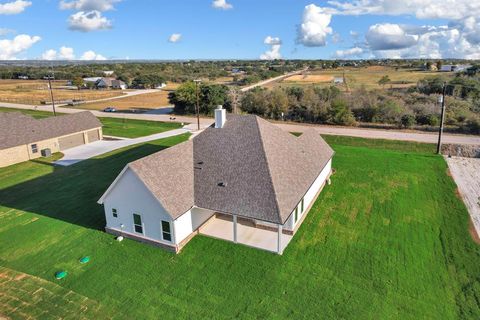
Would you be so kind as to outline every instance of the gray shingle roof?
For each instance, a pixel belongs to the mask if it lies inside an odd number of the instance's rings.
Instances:
[[[87,130],[98,128],[102,126],[99,120],[90,111],[40,119],[36,119],[18,112],[0,112],[0,150],[17,146],[36,142]]]
[[[334,152],[315,130],[309,130],[300,137],[296,137],[272,124],[254,115],[228,115],[226,124],[222,129],[208,128],[191,140],[131,163],[131,167],[142,180],[152,193],[175,219],[194,206],[275,223],[284,223],[327,163],[332,157]]]

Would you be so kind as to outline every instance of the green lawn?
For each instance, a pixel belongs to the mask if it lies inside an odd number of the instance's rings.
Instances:
[[[57,168],[45,163],[24,163],[0,170],[0,313],[15,318],[30,316],[37,318],[50,314],[94,318],[154,319],[211,318],[312,319],[316,318],[373,319],[478,319],[480,315],[480,248],[470,238],[468,231],[468,212],[455,194],[456,186],[447,174],[447,166],[442,158],[415,148],[406,152],[407,144],[400,151],[390,150],[372,141],[337,139],[333,145],[335,150],[333,184],[324,189],[299,231],[282,256],[197,235],[178,256],[158,248],[128,240],[119,243],[102,231],[104,224],[103,210],[96,201],[126,163],[184,140],[188,136],[177,136],[124,149],[65,168]],[[53,273],[63,268],[70,273],[63,281],[54,280]],[[85,254],[91,257],[91,263],[82,266],[76,261]]]
[[[173,122],[161,122],[155,121],[135,120],[131,119],[109,118],[99,118],[103,125],[103,131],[104,135],[109,135],[130,138],[134,138],[139,137],[146,136],[167,131],[169,130],[178,129],[182,127],[181,123]]]
[[[103,126],[103,134],[108,135],[129,138],[135,138],[154,134],[164,132],[170,130],[181,128],[182,124],[175,122],[164,122],[140,120],[127,119],[103,117],[99,119]],[[24,113],[38,119],[54,116],[52,112],[32,110],[8,108],[0,108],[0,112],[11,112],[15,111]],[[57,113],[57,115],[62,115],[62,113]]]

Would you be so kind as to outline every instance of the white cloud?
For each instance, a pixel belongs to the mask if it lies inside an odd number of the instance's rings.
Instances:
[[[476,16],[480,15],[480,2],[475,0],[451,0],[447,1],[427,0],[409,0],[405,1],[391,0],[355,0],[353,1],[327,1],[334,8],[329,8],[333,13],[347,15],[412,15],[420,19],[440,19],[459,20],[471,16]]]
[[[44,60],[56,60],[57,58],[57,51],[53,49],[49,49],[42,54],[41,59]]]
[[[28,7],[31,6],[32,2],[28,1],[20,0],[15,0],[17,1],[8,2],[1,4],[0,5],[0,15],[13,15],[21,13]]]
[[[59,52],[53,49],[50,49],[44,52],[41,57],[42,60],[74,60],[75,56],[73,48],[62,46],[59,50]]]
[[[73,48],[64,46],[63,45],[60,49],[59,54],[59,59],[64,60],[74,60],[75,58],[75,56]]]
[[[0,36],[4,36],[12,33],[16,33],[16,31],[12,29],[4,28],[0,28]]]
[[[233,5],[229,3],[225,0],[213,0],[212,4],[212,8],[213,7],[217,9],[228,10],[233,8]]]
[[[103,12],[104,11],[114,10],[114,4],[119,2],[122,0],[80,0],[66,1],[62,0],[60,3],[60,8],[64,10],[88,11],[92,11],[94,10]]]
[[[418,39],[418,35],[411,35],[406,33],[404,29],[400,25],[396,24],[384,23],[386,24],[377,24],[370,26],[369,30],[365,36],[368,44],[372,50],[386,50],[401,49],[411,47],[417,43]]]
[[[264,40],[264,44],[271,45],[281,45],[282,43],[281,39],[279,37],[275,37],[267,36]]]
[[[87,32],[91,31],[109,29],[112,27],[111,21],[104,17],[100,11],[94,10],[88,12],[80,11],[74,14],[69,17],[69,29],[77,31]]]
[[[0,60],[8,60],[17,59],[17,55],[24,52],[37,42],[42,39],[38,36],[33,36],[22,34],[17,36],[11,40],[7,39],[0,40]]]
[[[182,36],[182,34],[178,33],[175,33],[171,34],[168,40],[169,42],[174,43],[179,42],[181,40]]]
[[[260,59],[263,60],[268,60],[281,59],[282,57],[280,51],[282,42],[280,38],[278,37],[267,36],[264,40],[264,44],[269,45],[270,47],[271,48],[264,53],[260,55]]]
[[[302,23],[298,28],[297,42],[309,47],[324,46],[326,45],[326,37],[334,31],[329,26],[332,16],[326,8],[319,7],[314,4],[309,4],[311,5],[306,6],[303,13]]]
[[[338,50],[335,52],[335,56],[338,58],[352,58],[356,57],[357,58],[361,56],[364,52],[364,51],[362,48],[358,47],[354,47],[349,49],[343,50]]]
[[[83,60],[106,60],[106,58],[100,54],[98,54],[91,50],[84,52],[80,59]]]

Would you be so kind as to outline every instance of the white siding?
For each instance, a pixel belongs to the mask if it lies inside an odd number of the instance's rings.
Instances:
[[[127,169],[117,182],[113,189],[109,193],[104,200],[104,206],[106,217],[107,227],[140,236],[142,235],[134,231],[133,218],[134,213],[140,214],[142,218],[143,230],[143,237],[170,244],[173,244],[167,241],[163,241],[161,234],[161,220],[171,221],[171,217],[131,170]],[[118,218],[113,217],[112,210],[114,208],[117,210]],[[125,226],[121,228],[122,223]]]
[[[214,212],[209,210],[194,207],[175,220],[174,224],[175,224],[175,237],[177,245],[187,237],[194,231],[200,227],[204,222],[214,215]]]
[[[304,197],[304,212],[300,212],[301,208],[299,203],[298,207],[299,213],[297,222],[294,221],[295,217],[294,210],[284,226],[285,230],[294,230],[296,225],[308,208],[314,201],[316,195],[325,182],[326,178],[327,178],[331,171],[331,160],[330,160],[306,193]]]

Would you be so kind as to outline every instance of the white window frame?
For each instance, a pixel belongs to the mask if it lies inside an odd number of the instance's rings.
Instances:
[[[172,222],[165,220],[161,220],[160,222],[160,226],[162,239],[163,241],[172,242],[173,242],[173,237]],[[169,225],[170,231],[168,232],[164,232],[170,235],[170,240],[165,239],[164,237],[163,222],[167,222]]]
[[[145,235],[145,231],[143,217],[140,213],[134,213],[132,214],[133,226],[133,230],[135,233]],[[141,221],[141,225],[135,224],[135,220],[134,215],[136,215],[140,216]],[[142,232],[137,232],[135,228],[137,226],[141,226],[142,230]]]

